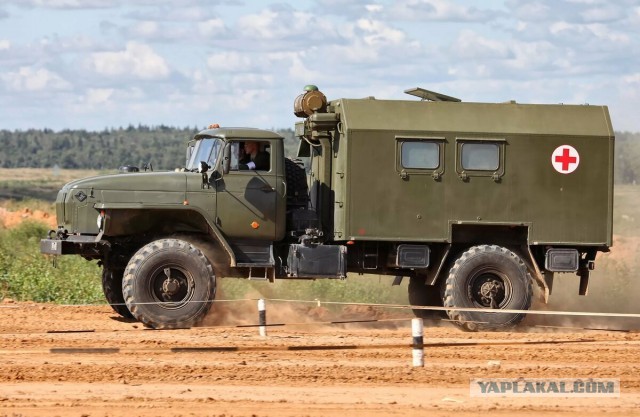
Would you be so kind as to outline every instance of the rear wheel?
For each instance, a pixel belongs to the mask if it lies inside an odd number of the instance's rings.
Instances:
[[[126,304],[134,317],[149,327],[158,328],[185,328],[193,326],[203,319],[211,307],[215,294],[215,277],[212,265],[200,249],[185,241],[177,239],[162,239],[150,243],[139,250],[130,260],[125,271],[123,281],[123,291]]]
[[[102,273],[102,284],[103,292],[107,301],[116,313],[125,318],[133,318],[133,316],[125,304],[122,287],[124,269],[118,269],[108,268],[104,267]]]
[[[492,245],[482,245],[472,247],[466,251],[456,260],[449,273],[446,283],[444,302],[444,307],[529,310],[532,300],[532,278],[521,258],[511,251],[503,247]],[[473,311],[469,312],[451,310],[446,313],[462,328],[469,331],[502,329],[512,327],[524,319],[525,313],[486,313]]]

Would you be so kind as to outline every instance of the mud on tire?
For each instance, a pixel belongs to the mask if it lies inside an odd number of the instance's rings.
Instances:
[[[215,296],[216,284],[213,267],[202,251],[190,243],[177,239],[162,239],[150,243],[140,249],[130,260],[124,273],[123,282],[123,293],[126,304],[134,317],[147,326],[154,328],[188,328],[202,320],[210,309]]]
[[[444,300],[444,307],[529,310],[532,300],[532,278],[526,266],[520,257],[508,249],[493,245],[482,245],[472,247],[463,253],[455,262],[450,271],[447,279]],[[449,310],[446,314],[462,328],[469,331],[502,329],[512,327],[524,319],[525,313],[498,313],[468,312]]]

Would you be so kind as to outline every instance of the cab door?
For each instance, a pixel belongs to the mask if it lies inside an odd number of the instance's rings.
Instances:
[[[284,218],[284,207],[279,203],[283,201],[284,189],[283,179],[278,176],[278,159],[275,150],[270,141],[259,141],[262,150],[269,153],[270,161],[269,170],[238,170],[238,157],[242,141],[231,141],[231,167],[230,171],[216,182],[217,225],[226,236],[232,239],[245,239],[274,241],[278,239],[277,229],[279,224],[278,217]]]

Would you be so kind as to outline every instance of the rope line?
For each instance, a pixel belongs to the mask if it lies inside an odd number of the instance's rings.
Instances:
[[[393,304],[331,301],[311,300],[281,299],[275,298],[262,298],[266,301],[292,303],[315,304],[318,306],[327,305],[362,306],[395,309],[405,309],[435,311],[442,311],[479,312],[489,314],[522,314],[545,315],[579,316],[602,317],[640,318],[640,313],[608,313],[602,312],[568,311],[530,310],[506,309],[491,309],[468,307],[449,307],[427,306],[418,306],[406,304]],[[55,306],[64,307],[114,306],[124,306],[124,303],[115,303],[111,304],[105,303],[88,303],[86,304],[59,304]],[[228,299],[209,301],[196,301],[192,300],[185,303],[209,303],[258,301],[258,297],[248,299]],[[135,305],[174,305],[177,303],[169,302],[147,302],[143,303],[135,303]],[[24,306],[14,306],[0,305],[0,308],[19,308]],[[35,308],[39,307],[37,304],[32,306],[25,306]]]

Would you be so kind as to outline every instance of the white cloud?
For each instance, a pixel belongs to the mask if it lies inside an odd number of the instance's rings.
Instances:
[[[313,58],[320,53],[314,49],[308,55],[305,51],[299,52],[287,52],[271,53],[266,56],[270,65],[276,68],[283,68],[283,71],[288,75],[287,79],[289,82],[302,83],[318,82],[324,79],[325,75],[320,68],[311,68],[318,62]]]
[[[550,17],[550,6],[541,2],[534,1],[536,2],[528,2],[520,5],[514,6],[514,14],[519,18],[528,21],[534,21],[545,20]]]
[[[475,32],[468,30],[463,30],[453,44],[451,48],[455,54],[455,58],[459,58],[465,60],[478,60],[505,59],[511,56],[509,48],[505,41],[499,41],[486,38]]]
[[[211,98],[221,90],[221,80],[219,80],[213,75],[208,72],[200,70],[196,70],[187,75],[192,82],[192,92],[197,95],[201,95],[198,100],[201,104],[203,102],[202,98]]]
[[[495,18],[499,14],[495,11],[485,10],[481,10],[474,7],[469,7],[447,0],[396,0],[395,4],[390,7],[389,13],[392,18],[404,20],[431,21],[470,22],[478,21],[486,22]]]
[[[249,90],[264,90],[273,85],[274,76],[267,74],[237,74],[232,77],[231,81],[231,85],[232,89],[236,91]]]
[[[269,97],[267,92],[263,89],[250,89],[246,90],[240,90],[235,94],[231,96],[226,100],[230,107],[235,110],[244,110],[256,108],[255,107],[257,103],[263,104],[269,102]]]
[[[609,4],[599,7],[590,8],[580,13],[585,22],[603,22],[617,20],[624,16],[624,12],[617,6]]]
[[[633,84],[638,84],[639,87],[640,85],[640,73],[636,73],[634,74],[629,75],[623,78],[626,83]]]
[[[160,26],[158,22],[152,21],[141,21],[135,25],[130,29],[132,33],[138,36],[147,38],[155,36],[159,33]]]
[[[112,0],[21,0],[14,3],[19,3],[17,4],[33,7],[39,7],[57,9],[82,9],[105,8],[113,7],[119,3]]]
[[[87,91],[86,96],[86,103],[90,105],[94,105],[107,103],[113,95],[115,89],[111,88],[92,88]]]
[[[211,19],[201,22],[197,23],[197,29],[200,35],[204,37],[211,37],[223,33],[225,29],[225,25],[223,20],[218,18]]]
[[[97,73],[101,75],[113,77],[132,75],[137,78],[150,80],[166,78],[170,72],[168,65],[163,57],[154,52],[152,48],[147,45],[134,42],[128,42],[124,51],[114,52],[101,52],[91,54],[89,61],[89,67]]]
[[[18,71],[0,74],[0,78],[5,84],[8,90],[18,92],[32,92],[45,91],[66,90],[70,88],[70,84],[57,74],[44,68],[21,67]]]
[[[292,10],[286,7],[282,9],[264,9],[260,13],[241,16],[238,20],[236,26],[237,36],[242,39],[252,39],[262,43],[275,41],[280,40],[294,41],[298,43],[308,43],[337,38],[337,32],[333,24],[326,18],[320,18],[314,14]]]
[[[224,52],[211,55],[207,60],[207,67],[215,71],[235,72],[250,71],[252,68],[252,61],[249,55],[233,51],[231,52]]]
[[[403,42],[406,38],[405,33],[399,30],[393,28],[378,20],[359,19],[356,24],[357,28],[364,33],[363,39],[367,45],[396,44]]]
[[[0,40],[0,51],[5,50],[7,50],[11,48],[11,42],[8,40]]]
[[[619,43],[619,42],[626,43],[629,41],[629,35],[616,31],[605,25],[596,23],[594,24],[574,24],[563,21],[552,23],[549,30],[551,34],[556,35],[568,36],[572,38],[581,38],[586,41],[585,37],[591,37],[610,42]]]

